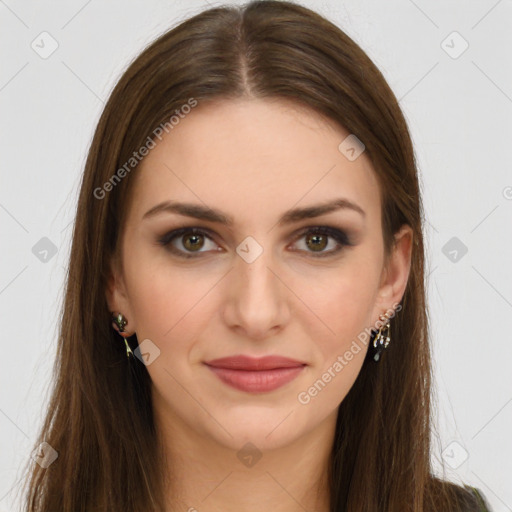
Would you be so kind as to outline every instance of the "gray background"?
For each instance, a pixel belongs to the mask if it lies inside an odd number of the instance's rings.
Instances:
[[[301,2],[327,16],[358,42],[382,71],[400,101],[414,139],[423,189],[427,222],[425,231],[428,253],[428,289],[435,363],[439,439],[434,437],[433,461],[438,473],[455,482],[465,481],[482,489],[496,512],[512,511],[512,390],[510,321],[512,317],[512,165],[510,160],[512,99],[512,0],[456,1],[397,0],[384,2],[376,0],[305,1]],[[0,0],[1,64],[0,72],[1,144],[0,234],[3,246],[0,285],[1,330],[0,391],[0,512],[17,510],[15,491],[9,492],[19,477],[21,465],[29,456],[46,402],[56,342],[56,334],[78,185],[92,133],[106,99],[123,70],[148,42],[181,20],[216,2],[138,1],[73,1],[47,2]],[[53,43],[59,47],[47,57]],[[41,247],[55,250],[43,253]]]

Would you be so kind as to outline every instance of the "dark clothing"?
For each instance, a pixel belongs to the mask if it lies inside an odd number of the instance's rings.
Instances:
[[[474,487],[470,488],[477,500],[479,508],[478,507],[478,512],[493,512],[485,497],[483,495],[480,490]]]

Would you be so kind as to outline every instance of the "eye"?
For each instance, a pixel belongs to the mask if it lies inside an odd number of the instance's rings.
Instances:
[[[213,251],[218,252],[222,251],[214,241],[211,232],[206,229],[195,227],[186,227],[174,230],[166,234],[158,240],[159,244],[167,248],[174,254],[183,258],[189,258],[200,257],[193,255]],[[299,241],[305,237],[304,243],[305,249],[299,249],[300,252],[309,252],[314,257],[324,257],[332,255],[341,251],[344,246],[349,246],[353,245],[346,234],[341,230],[327,226],[317,226],[308,228],[300,233],[297,237]],[[326,251],[324,250],[329,244],[329,238],[333,240],[334,249]],[[215,245],[208,250],[208,246],[207,241],[211,242]],[[207,250],[200,250],[204,248]]]
[[[194,227],[186,227],[171,231],[158,240],[159,244],[168,248],[173,253],[184,258],[191,258],[195,257],[193,253],[197,253],[208,252],[206,251],[200,251],[205,245],[205,239],[212,240],[208,230]],[[213,250],[218,251],[218,249],[210,249]],[[175,241],[179,243],[174,244]]]
[[[350,241],[346,233],[338,229],[327,226],[317,226],[308,228],[299,235],[299,240],[302,240],[305,236],[305,252],[311,252],[314,257],[326,257],[340,252],[344,246],[349,246],[353,245]],[[329,239],[330,239],[335,248],[327,251],[323,250],[329,245]]]

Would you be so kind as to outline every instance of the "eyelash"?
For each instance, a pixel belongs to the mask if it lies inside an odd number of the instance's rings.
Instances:
[[[314,253],[313,251],[304,251],[311,253],[312,257],[319,258],[328,257],[338,253],[342,250],[344,246],[350,246],[354,245],[350,241],[346,233],[335,228],[327,226],[314,226],[306,229],[297,236],[297,241],[306,235],[311,234],[322,234],[334,239],[340,245],[337,249],[325,252]],[[180,236],[185,234],[204,235],[213,240],[210,230],[194,227],[184,227],[172,231],[166,234],[162,237],[158,239],[158,244],[165,247],[173,253],[182,258],[187,259],[200,257],[201,252],[193,253],[186,253],[178,249],[171,245],[172,241]],[[203,253],[210,251],[202,251]]]

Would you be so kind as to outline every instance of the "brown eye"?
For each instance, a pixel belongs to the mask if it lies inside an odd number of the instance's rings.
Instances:
[[[189,227],[187,228],[181,228],[166,234],[158,240],[159,244],[168,248],[173,253],[184,258],[190,258],[197,257],[205,252],[209,252],[209,250],[215,250],[216,245],[213,241],[212,236],[205,230],[193,227]],[[214,245],[212,247],[208,247],[207,241]],[[207,251],[201,250],[206,247]]]
[[[187,250],[194,251],[203,247],[204,243],[204,238],[202,234],[192,234],[190,235],[186,235],[182,237],[183,242],[182,243]]]
[[[327,257],[336,254],[343,249],[344,246],[349,246],[353,245],[346,234],[338,229],[327,226],[315,226],[304,231],[300,234],[298,240],[304,240],[305,249],[300,249],[300,251],[308,253],[314,257]],[[331,240],[334,247],[329,250],[325,250],[331,242]]]
[[[311,233],[306,236],[306,245],[314,251],[322,251],[327,246],[328,242],[328,237],[321,234]]]

